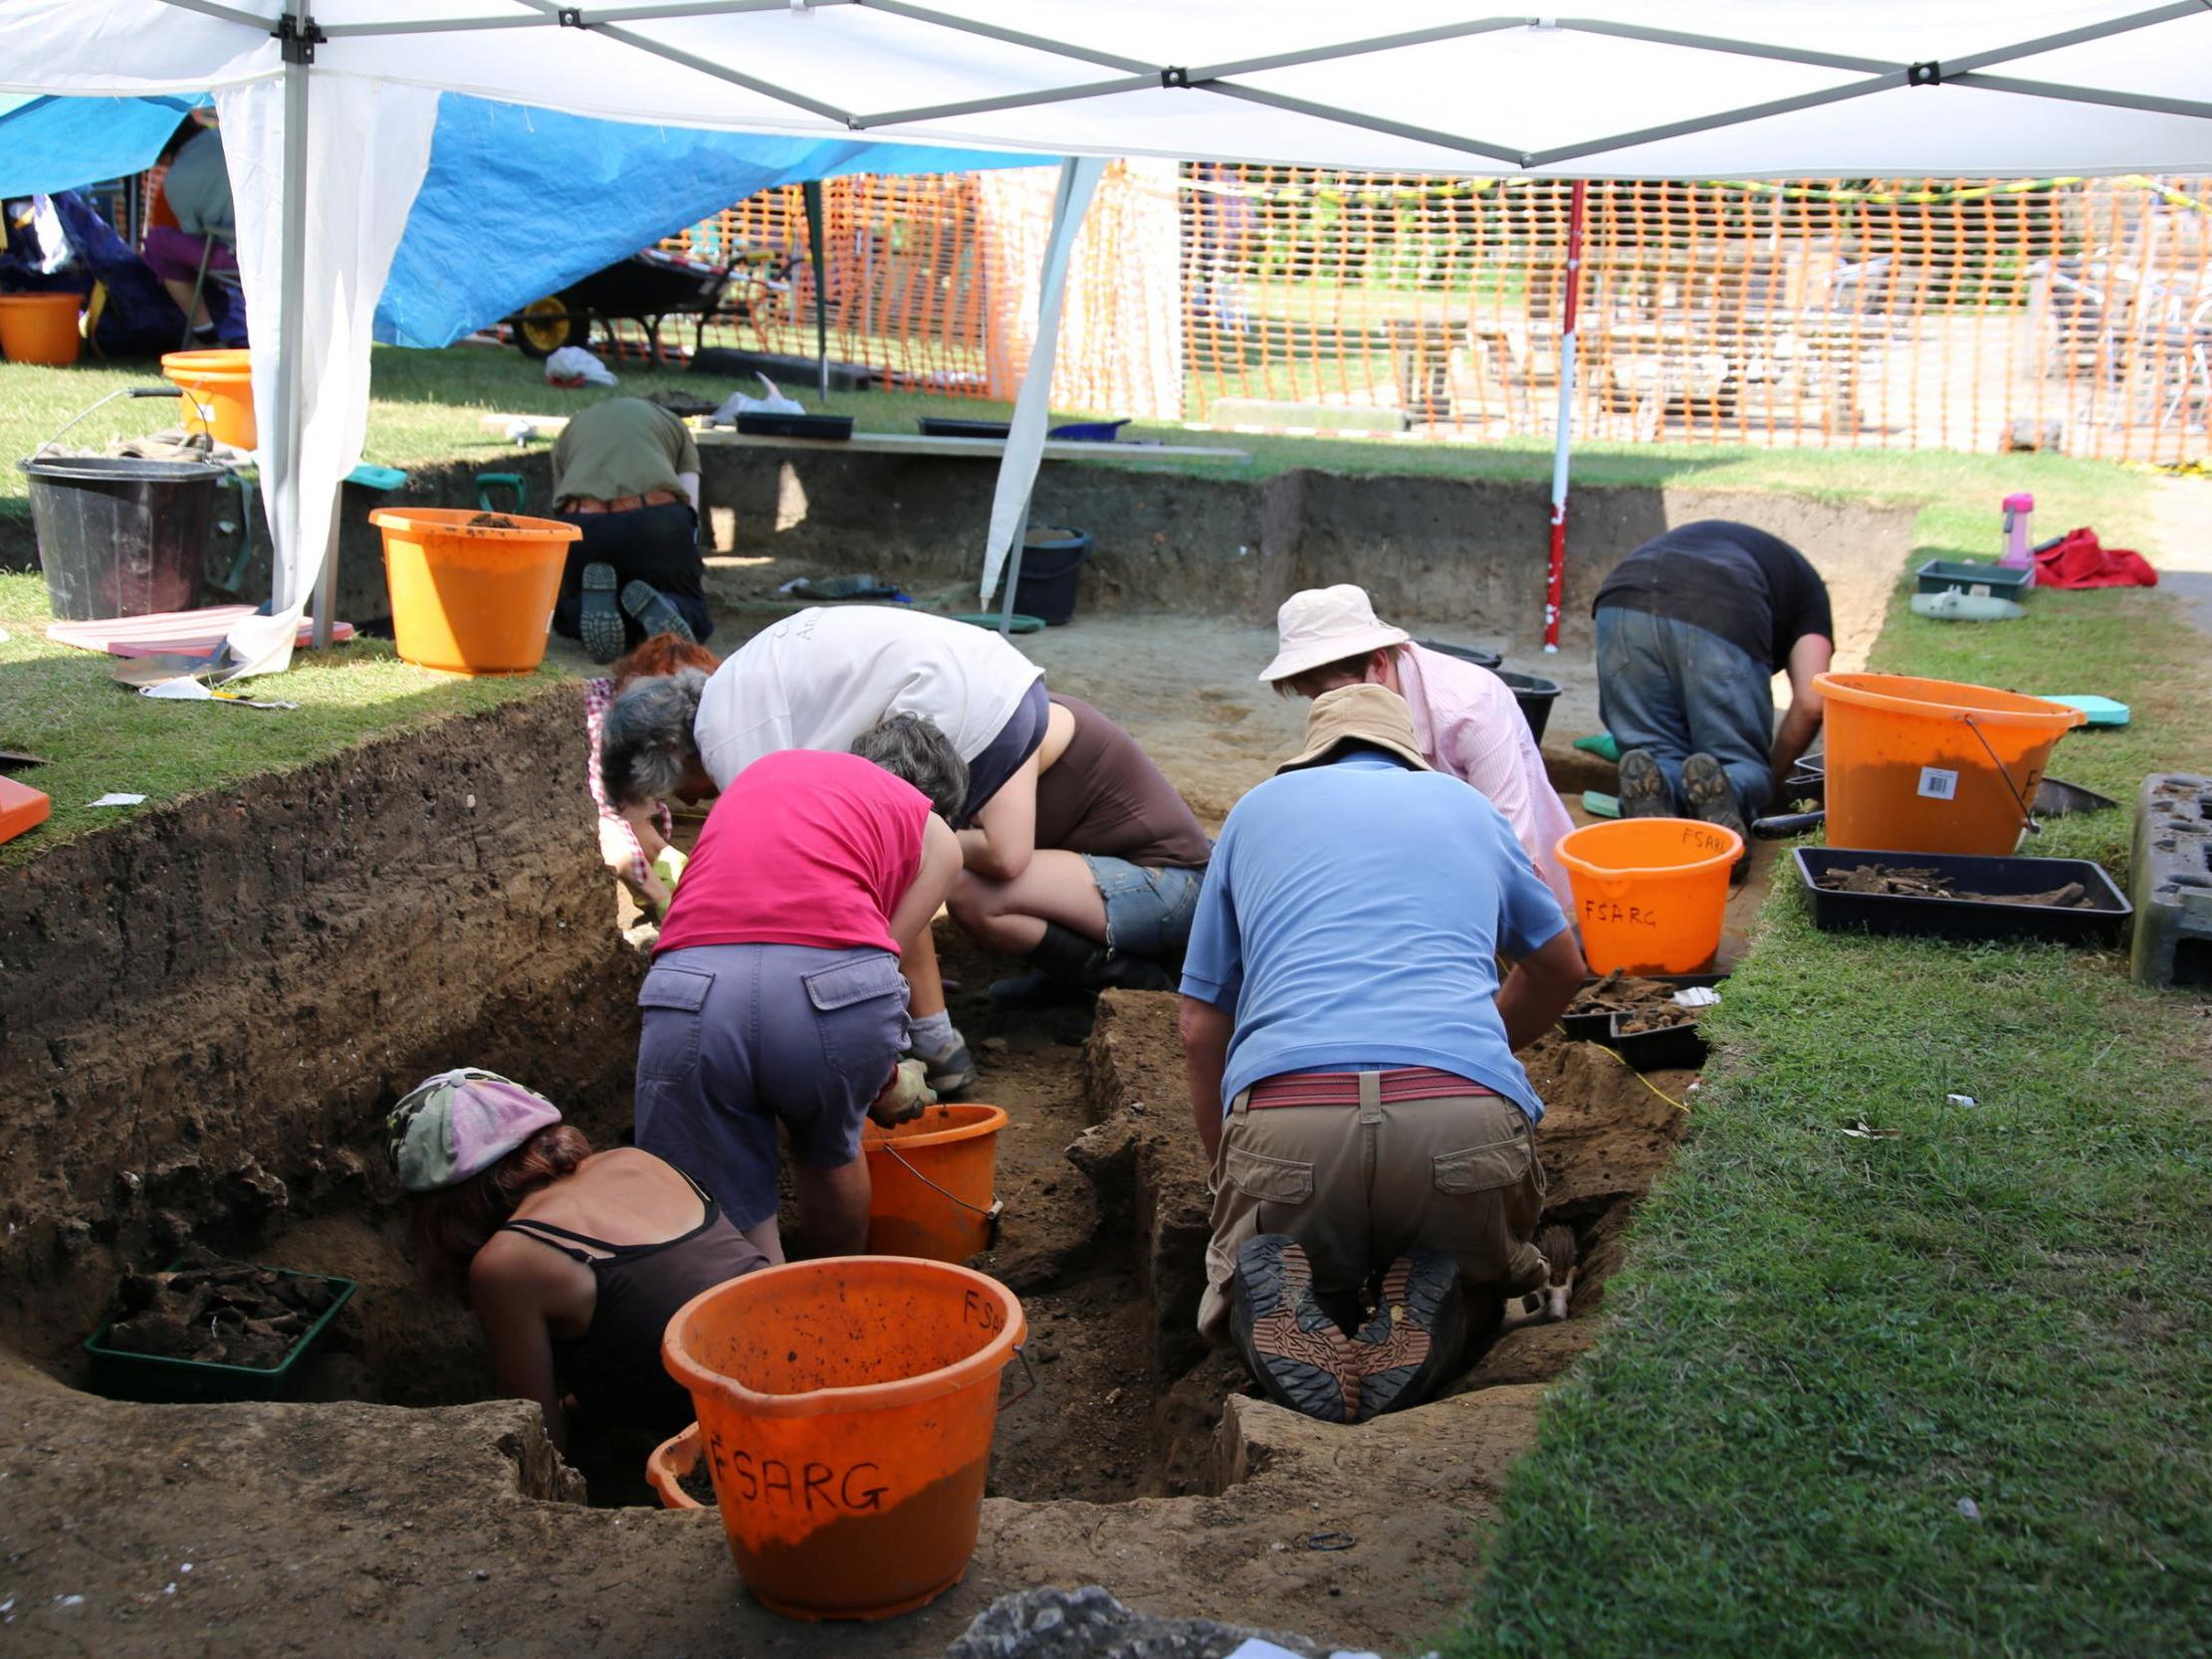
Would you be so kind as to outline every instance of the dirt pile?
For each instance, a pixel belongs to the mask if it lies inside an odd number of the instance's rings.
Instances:
[[[193,1247],[174,1270],[126,1275],[120,1289],[120,1315],[108,1332],[106,1345],[125,1352],[273,1370],[317,1320],[338,1299],[338,1289],[323,1278],[280,1272],[230,1260]]]

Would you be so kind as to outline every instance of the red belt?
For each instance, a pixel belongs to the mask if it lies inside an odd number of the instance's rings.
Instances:
[[[1282,1073],[1253,1085],[1245,1102],[1248,1110],[1300,1106],[1358,1106],[1360,1072],[1315,1072]],[[1468,1079],[1435,1068],[1414,1067],[1382,1070],[1378,1073],[1380,1099],[1386,1103],[1496,1093]]]
[[[682,493],[665,490],[653,490],[642,494],[606,500],[587,498],[568,498],[557,505],[557,511],[572,515],[588,515],[629,512],[652,506],[686,503],[687,499]]]

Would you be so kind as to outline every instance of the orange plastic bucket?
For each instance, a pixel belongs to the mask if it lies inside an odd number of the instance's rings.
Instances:
[[[1725,827],[1690,819],[1647,817],[1592,824],[1560,838],[1554,852],[1569,874],[1586,961],[1595,972],[1683,973],[1696,971],[1712,958],[1720,942],[1732,865],[1743,852],[1743,838]]]
[[[887,1131],[871,1122],[864,1126],[863,1142],[871,1183],[868,1251],[960,1263],[990,1247],[998,1212],[994,1196],[996,1136],[1008,1121],[1005,1111],[990,1105],[950,1104],[930,1107],[916,1120]]]
[[[2018,694],[1974,685],[1892,675],[1823,673],[1813,683],[1827,702],[1825,721],[1827,840],[1834,847],[2006,856],[2016,851],[2052,748],[2065,731],[2088,721],[2083,711]]]
[[[959,1581],[974,1551],[998,1401],[999,1377],[1025,1331],[1019,1302],[1003,1284],[957,1265],[898,1257],[858,1256],[795,1263],[758,1271],[700,1294],[673,1316],[662,1344],[666,1368],[693,1396],[719,1506],[738,1572],[765,1607],[798,1618],[882,1618],[918,1607]]]
[[[506,525],[476,525],[470,520],[493,516],[466,509],[403,509],[372,510],[368,519],[382,530],[396,652],[402,660],[433,669],[472,675],[535,673],[542,662],[568,544],[581,536],[578,526],[553,520],[506,516]]]
[[[160,359],[163,376],[180,386],[188,394],[185,427],[204,425],[216,441],[249,451],[256,447],[258,433],[252,396],[252,352],[247,349],[211,349],[166,353]],[[194,401],[206,409],[204,414],[190,406]]]
[[[647,1459],[647,1478],[665,1508],[674,1510],[699,1509],[705,1507],[681,1487],[681,1480],[698,1466],[703,1454],[700,1429],[696,1422],[658,1445]]]
[[[74,293],[0,295],[0,354],[17,363],[65,366],[75,363],[81,346],[80,317],[85,300]]]

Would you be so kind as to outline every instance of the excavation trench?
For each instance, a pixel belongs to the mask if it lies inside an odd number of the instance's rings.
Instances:
[[[998,965],[948,933],[943,942],[962,1025],[987,1062],[982,1093],[1010,1113],[1001,1138],[996,1185],[1006,1210],[995,1246],[977,1262],[1020,1295],[1031,1327],[1027,1352],[1039,1386],[1001,1416],[989,1490],[1015,1500],[1108,1503],[1219,1491],[1235,1470],[1216,1446],[1226,1397],[1256,1394],[1237,1361],[1206,1350],[1193,1332],[1206,1237],[1205,1172],[1190,1124],[1172,996],[1111,992],[1094,1013],[1005,1014],[978,993]],[[187,1239],[244,1259],[357,1280],[360,1291],[299,1373],[289,1398],[428,1407],[497,1398],[475,1324],[459,1305],[416,1291],[407,1257],[404,1216],[376,1170],[373,1133],[212,1181],[188,1154],[156,1167],[150,1186],[162,1205],[157,1233],[127,1258],[90,1249],[65,1258],[60,1282],[37,1287],[39,1303],[81,1311],[19,1338],[18,1352],[65,1384],[82,1384],[88,1313],[106,1303],[118,1266],[157,1267]],[[1580,1351],[1618,1251],[1619,1224],[1665,1157],[1683,1118],[1672,1104],[1690,1074],[1637,1075],[1599,1047],[1549,1038],[1526,1057],[1549,1106],[1542,1141],[1550,1192],[1545,1218],[1576,1230],[1584,1263],[1569,1322],[1514,1331],[1478,1347],[1453,1391],[1550,1379]],[[641,1466],[650,1441],[600,1427],[581,1431],[570,1454],[598,1505],[650,1504]],[[562,1066],[511,1062],[518,1075],[550,1082],[576,1067],[620,1070],[628,1055],[570,1055]],[[593,1127],[602,1141],[619,1136],[620,1124],[604,1112]],[[456,1063],[475,1056],[458,1046],[440,1058]]]
[[[683,1606],[691,1639],[759,1652],[779,1628],[739,1594],[714,1532],[643,1510],[642,1439],[591,1433],[574,1448],[591,1507],[553,1460],[526,1408],[491,1401],[493,1385],[470,1315],[416,1291],[379,1130],[397,1096],[429,1072],[466,1061],[540,1084],[602,1145],[626,1132],[641,959],[621,938],[579,778],[580,711],[574,687],[555,685],[495,713],[446,721],[257,784],[251,801],[217,795],[154,811],[0,875],[0,1388],[10,1527],[44,1539],[22,1587],[56,1597],[103,1588],[131,1607],[180,1527],[231,1561],[238,1600],[226,1617],[245,1646],[341,1607],[332,1654],[392,1651],[399,1628],[445,1642],[455,1535],[483,1567],[467,1588],[509,1645],[629,1620],[638,1644],[673,1634],[634,1610]],[[942,933],[956,1016],[987,1070],[978,1095],[1008,1110],[996,1170],[1006,1220],[982,1265],[1022,1297],[1038,1389],[1001,1413],[979,1552],[967,1582],[927,1618],[963,1621],[994,1594],[1035,1583],[1101,1581],[1154,1608],[1333,1632],[1352,1645],[1402,1646],[1437,1627],[1476,1567],[1509,1466],[1532,1440],[1540,1388],[1588,1345],[1627,1217],[1681,1134],[1687,1073],[1635,1074],[1601,1048],[1549,1038],[1524,1056],[1549,1109],[1540,1134],[1551,1219],[1576,1229],[1584,1258],[1570,1320],[1510,1332],[1475,1355],[1447,1398],[1356,1428],[1315,1424],[1255,1398],[1238,1368],[1195,1339],[1208,1204],[1170,997],[1113,992],[1092,1012],[1003,1013],[984,993],[1006,966]],[[286,1406],[139,1407],[88,1397],[82,1348],[125,1270],[163,1266],[185,1244],[360,1283]],[[924,1620],[846,1644],[868,1654],[938,1653],[952,1631]],[[629,1590],[576,1608],[544,1586],[596,1581],[617,1560]],[[158,1627],[116,1625],[114,1652],[165,1651]],[[1321,1554],[1303,1542],[1325,1533],[1357,1547]]]

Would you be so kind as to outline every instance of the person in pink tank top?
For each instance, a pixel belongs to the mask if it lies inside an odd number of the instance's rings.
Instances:
[[[899,1065],[908,1037],[908,986],[898,960],[943,904],[962,865],[959,844],[944,814],[957,810],[968,786],[966,763],[942,736],[904,778],[852,753],[785,748],[753,761],[718,797],[673,897],[639,1000],[643,1016],[634,1105],[637,1145],[692,1173],[741,1232],[774,1262],[784,1259],[777,1225],[779,1125],[791,1144],[800,1227],[813,1254],[856,1253],[866,1246],[870,1184],[860,1145],[862,1120],[873,1111],[886,1122],[923,1098]]]

